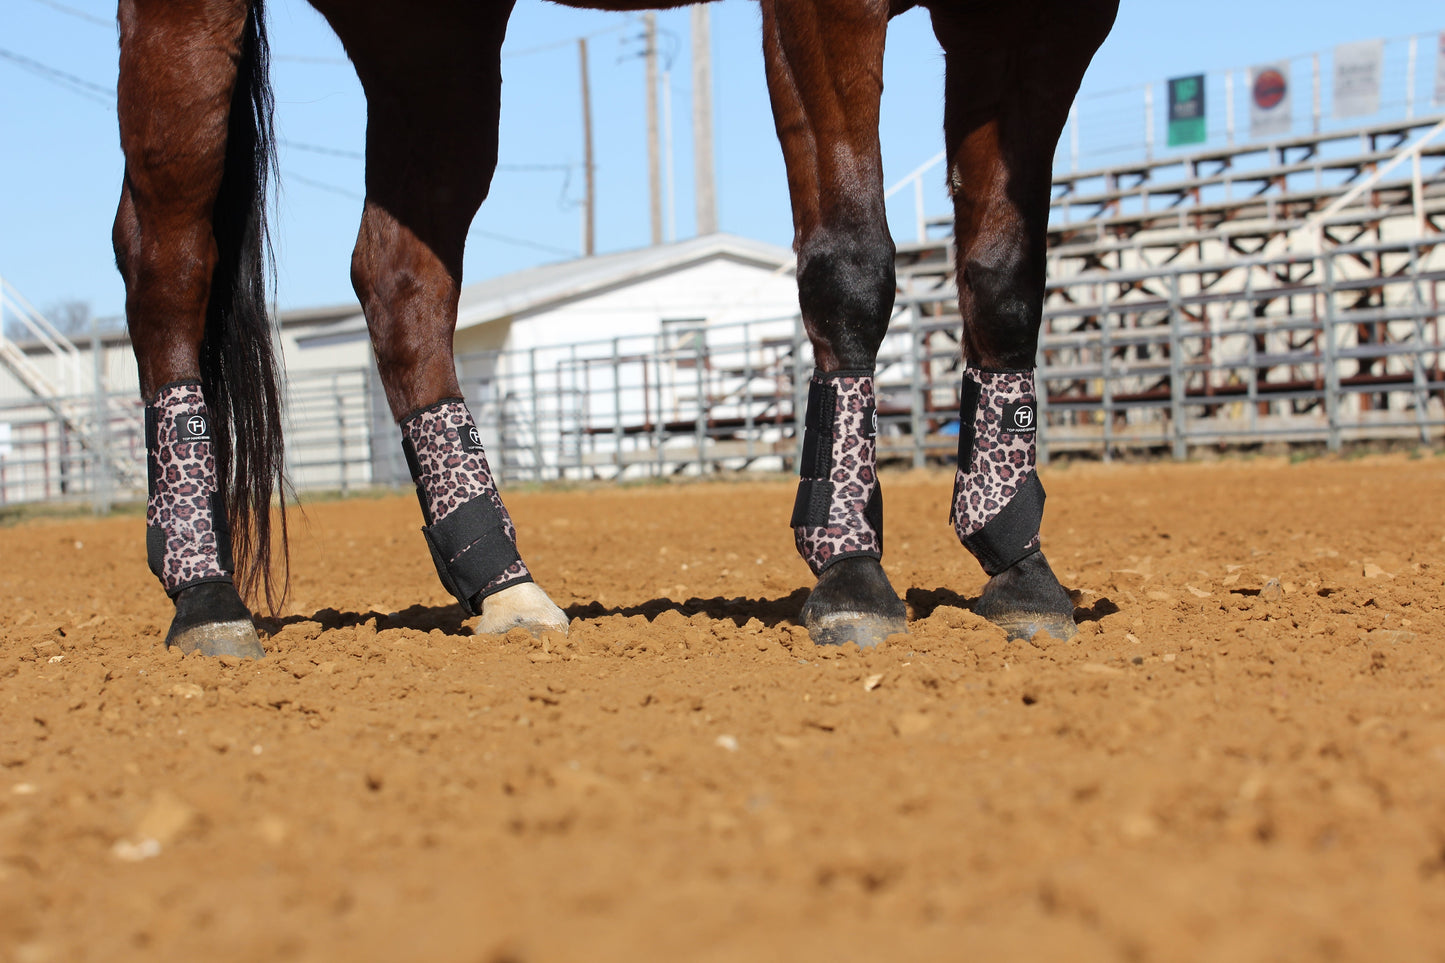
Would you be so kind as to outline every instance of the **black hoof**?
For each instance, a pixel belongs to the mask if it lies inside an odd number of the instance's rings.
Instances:
[[[233,584],[226,582],[208,582],[183,590],[176,597],[176,613],[164,643],[187,653],[197,651],[206,656],[230,655],[242,658],[261,659],[265,654],[256,633],[249,611],[241,600]]]
[[[1059,583],[1042,553],[1035,552],[989,580],[974,608],[975,613],[1004,629],[1010,639],[1030,639],[1041,630],[1061,641],[1071,639],[1077,632],[1073,614],[1074,606],[1068,594]]]
[[[891,634],[907,633],[906,606],[893,589],[877,560],[865,557],[843,559],[823,571],[801,612],[800,620],[807,629],[813,642],[818,645],[841,645],[852,641],[863,648],[877,646]]]

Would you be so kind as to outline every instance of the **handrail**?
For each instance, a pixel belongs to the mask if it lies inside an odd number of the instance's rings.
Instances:
[[[1430,124],[1430,118],[1416,117],[1358,127],[1339,129],[1298,136],[1282,141],[1265,141],[1149,159],[1138,162],[1115,164],[1085,171],[1054,172],[1051,182],[1052,187],[1147,170],[1156,170],[1280,150],[1397,132],[1403,134]],[[1177,181],[1152,181],[1147,178],[1138,185],[1105,193],[1110,197],[1133,197],[1142,194],[1170,194],[1232,182],[1243,183],[1265,180],[1277,175],[1279,171],[1300,172],[1317,168],[1343,167],[1359,161],[1359,157],[1316,157],[1307,162],[1272,164],[1244,169],[1234,168],[1214,174]],[[886,202],[911,184],[914,188],[915,215],[918,242],[926,243],[929,221],[924,212],[923,176],[947,159],[947,151],[940,151],[888,187],[883,194]],[[1437,136],[1445,120],[1441,119],[1405,151],[1406,158],[1415,157],[1415,181],[1421,181],[1420,156],[1423,148]],[[1065,208],[1080,203],[1097,203],[1095,194],[1081,199],[1067,193],[1050,198],[1050,209]],[[1420,207],[1420,192],[1416,191],[1417,220],[1424,218]],[[1394,169],[1393,163],[1380,169],[1382,174]],[[1348,195],[1347,205],[1359,195]],[[1379,151],[1379,155],[1390,156],[1390,151]],[[1096,195],[1102,201],[1106,195]]]
[[[924,204],[922,176],[944,161],[947,156],[947,151],[940,151],[883,192],[885,201],[895,195],[911,182],[914,186],[915,214],[918,242],[923,243],[927,241],[927,221],[924,211]]]
[[[1445,119],[1442,119],[1408,146],[1398,151],[1392,160],[1377,169],[1327,206],[1306,218],[1303,224],[1289,234],[1291,245],[1297,236],[1310,242],[1309,249],[1316,252],[1322,249],[1325,222],[1355,201],[1359,196],[1379,183],[1388,174],[1407,160],[1413,160],[1412,195],[1418,233],[1423,233],[1423,196],[1420,160],[1424,147],[1445,131]]]

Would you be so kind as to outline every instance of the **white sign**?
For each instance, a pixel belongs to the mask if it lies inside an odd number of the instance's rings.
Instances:
[[[1334,52],[1334,83],[1333,92],[1334,114],[1335,118],[1343,118],[1375,114],[1379,110],[1384,51],[1384,40],[1371,40],[1338,45]]]
[[[1436,105],[1445,106],[1445,30],[1440,35],[1438,45],[1434,99]]]
[[[1290,66],[1288,60],[1276,63],[1252,67],[1249,72],[1250,86],[1250,136],[1255,137],[1275,137],[1288,135],[1292,125],[1290,79]]]

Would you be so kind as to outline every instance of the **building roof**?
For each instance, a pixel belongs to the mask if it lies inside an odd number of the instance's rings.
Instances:
[[[464,286],[460,294],[457,326],[459,330],[505,318],[517,318],[547,310],[567,302],[591,296],[721,257],[779,272],[791,270],[795,259],[789,249],[732,235],[717,233],[662,245],[537,266]],[[365,331],[365,318],[358,312],[297,336],[298,343],[309,346],[351,339]],[[325,316],[326,309],[315,309],[315,316]]]

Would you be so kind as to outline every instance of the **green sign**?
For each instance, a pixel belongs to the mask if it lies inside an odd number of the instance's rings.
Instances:
[[[1168,128],[1168,146],[1176,146],[1203,143],[1206,139],[1204,74],[1172,78],[1168,81],[1169,99]]]

